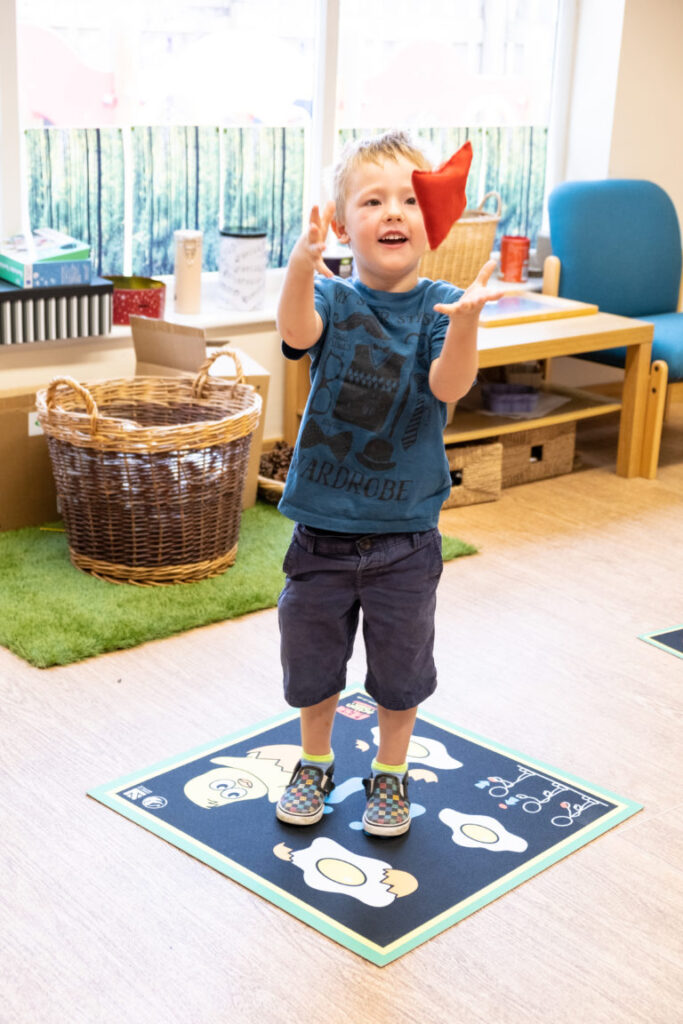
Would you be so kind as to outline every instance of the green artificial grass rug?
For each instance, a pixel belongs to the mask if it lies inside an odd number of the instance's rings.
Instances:
[[[275,605],[284,581],[281,565],[294,525],[273,506],[260,502],[243,512],[236,563],[221,576],[194,583],[157,587],[142,587],[104,582],[75,568],[69,560],[67,538],[56,523],[49,529],[34,527],[0,533],[0,644],[38,668],[68,664],[103,653],[123,649]],[[477,549],[455,538],[443,536],[444,560],[475,553]]]

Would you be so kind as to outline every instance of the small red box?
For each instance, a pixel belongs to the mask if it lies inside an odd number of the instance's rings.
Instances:
[[[162,282],[154,279],[139,277],[114,276],[106,275],[107,279],[112,281],[114,286],[113,299],[113,325],[128,325],[130,314],[144,316],[155,319],[163,319],[165,308],[166,285]]]

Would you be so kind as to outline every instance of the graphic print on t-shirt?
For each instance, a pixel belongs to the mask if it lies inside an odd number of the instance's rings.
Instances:
[[[331,418],[356,426],[373,434],[361,450],[354,453],[363,466],[374,471],[386,471],[394,467],[392,441],[375,436],[383,431],[400,390],[402,371],[407,358],[384,343],[389,337],[378,319],[370,314],[355,312],[344,319],[335,318],[331,340],[331,350],[324,359],[320,379],[311,400],[311,411],[322,418],[331,413]],[[327,425],[311,418],[304,428],[300,442],[303,450],[321,444],[328,446],[338,461],[342,461],[352,447],[353,436],[350,431],[334,431],[326,429]],[[352,350],[352,359],[345,372],[340,350],[347,348],[345,335],[351,333],[368,339],[358,342]],[[390,436],[408,402],[410,385],[408,381],[391,422]],[[336,386],[339,390],[332,409],[332,390]]]
[[[434,313],[434,303],[452,297],[453,286],[424,279],[411,294],[374,293],[359,282],[316,281],[316,306],[324,325],[323,334],[310,352],[312,385],[281,506],[283,514],[314,526],[340,530],[388,530],[392,524],[401,529],[428,529],[434,524],[451,480],[443,447],[442,410],[429,389],[429,367],[441,350],[447,319]]]
[[[356,347],[353,360],[346,373],[334,409],[334,417],[376,433],[382,430],[398,391],[402,367],[405,362],[405,357],[379,344],[361,344]]]

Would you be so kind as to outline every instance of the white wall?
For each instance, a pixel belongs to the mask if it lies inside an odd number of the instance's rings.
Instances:
[[[680,52],[683,38],[683,0],[575,0],[575,38],[573,67],[570,80],[563,173],[559,176],[566,181],[610,177],[642,177],[657,182],[671,195],[683,224],[683,59]]]
[[[14,200],[19,193],[20,166],[18,157],[20,133],[19,128],[19,108],[17,92],[17,78],[16,47],[7,43],[16,38],[16,24],[14,4],[0,0],[0,239],[21,231],[21,211]]]
[[[580,0],[576,6],[574,58],[571,80],[565,147],[564,180],[587,180],[608,177],[608,172],[615,100],[620,69],[620,55],[624,9],[631,0]]]
[[[683,60],[680,53],[683,36],[683,0],[580,0],[577,10],[575,55],[567,130],[567,146],[564,176],[566,180],[618,177],[644,178],[654,181],[670,194],[683,226]],[[618,379],[622,372],[573,359],[557,359],[552,362],[552,379],[572,386]]]
[[[609,177],[640,177],[654,181],[669,193],[677,209],[679,220],[683,225],[683,0],[626,0],[609,162]]]

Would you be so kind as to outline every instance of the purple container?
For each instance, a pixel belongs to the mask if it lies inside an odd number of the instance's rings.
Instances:
[[[503,383],[482,383],[482,395],[484,408],[501,415],[533,412],[539,401],[539,390],[531,386]]]

